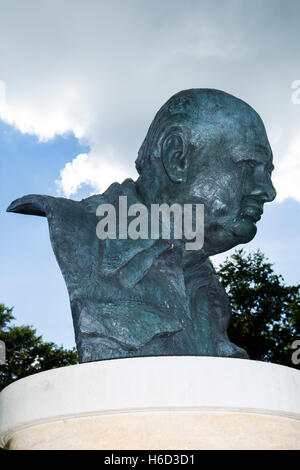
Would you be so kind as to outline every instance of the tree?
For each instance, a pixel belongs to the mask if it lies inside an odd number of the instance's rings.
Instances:
[[[291,345],[295,340],[300,339],[300,285],[290,286],[284,284],[283,277],[274,273],[272,265],[260,250],[247,255],[241,248],[217,268],[218,275],[230,298],[233,316],[228,331],[228,335],[232,342],[247,350],[251,359],[271,362],[300,369],[300,365],[293,364],[292,359],[293,350]]]
[[[44,342],[41,336],[36,336],[36,330],[29,326],[15,326],[10,324],[15,319],[12,313],[13,309],[0,304],[0,339],[5,343],[6,353],[6,364],[0,364],[0,390],[14,381],[35,373],[40,372],[59,367],[75,364],[78,362],[76,350],[66,350],[51,342]]]

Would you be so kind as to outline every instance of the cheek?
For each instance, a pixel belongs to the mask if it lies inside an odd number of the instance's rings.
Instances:
[[[211,207],[211,214],[215,217],[223,217],[230,216],[236,213],[239,209],[239,201],[235,196],[234,198],[231,191],[223,191],[216,195],[212,202]]]
[[[201,179],[197,174],[197,177],[194,176],[190,196],[198,198],[204,203],[207,216],[212,215],[214,218],[234,215],[239,208],[241,199],[241,190],[242,172],[238,171],[232,171],[232,168],[223,168],[212,171],[202,172]]]
[[[242,191],[241,175],[239,175],[235,174],[231,174],[223,175],[216,181],[215,188],[213,195],[213,201],[215,201],[215,204],[218,205],[222,204],[223,206],[230,207],[230,206],[234,207],[240,203]]]
[[[224,220],[222,221],[228,223],[231,219],[236,217],[240,210],[241,196],[240,186],[240,182],[236,177],[230,176],[226,181],[226,185],[218,185],[211,201],[210,208],[209,206],[208,211],[211,215],[213,219]]]
[[[223,217],[227,215],[228,213],[228,202],[226,202],[225,197],[221,197],[223,198],[217,198],[213,201],[210,209],[211,215],[215,218],[219,217]]]

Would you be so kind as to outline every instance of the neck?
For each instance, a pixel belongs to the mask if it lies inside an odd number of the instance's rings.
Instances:
[[[153,204],[157,203],[161,203],[161,196],[163,192],[160,183],[159,178],[153,178],[150,182],[147,176],[142,175],[136,180],[135,184],[136,190],[142,202],[145,206],[149,207]],[[162,201],[165,202],[167,201]]]

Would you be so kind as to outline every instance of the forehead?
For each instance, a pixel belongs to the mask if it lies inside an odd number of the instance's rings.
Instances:
[[[267,164],[271,164],[273,157],[272,151],[263,122],[257,113],[251,108],[246,105],[236,110],[236,112],[232,114],[229,113],[219,120],[216,131],[216,137],[222,141],[224,146],[224,151],[228,151],[232,160],[237,161],[245,160],[253,158]]]
[[[224,98],[222,94],[222,100],[216,106],[207,106],[202,106],[196,118],[190,121],[190,127],[194,142],[198,148],[203,148],[203,144],[208,149],[211,156],[216,155],[220,158],[226,160],[226,156],[231,158],[227,161],[237,161],[253,159],[258,160],[271,167],[273,156],[264,125],[262,120],[255,110],[243,101],[229,95]]]
[[[258,160],[267,164],[272,164],[273,156],[271,147],[264,127],[262,122],[257,122],[256,125],[252,125],[247,128],[238,125],[236,128],[234,133],[227,135],[227,139],[232,139],[228,142],[231,149],[231,156],[234,161],[238,161],[252,159]]]

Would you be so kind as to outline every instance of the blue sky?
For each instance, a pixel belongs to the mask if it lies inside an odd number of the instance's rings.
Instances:
[[[66,288],[50,245],[47,222],[44,218],[5,213],[6,208],[12,200],[29,193],[56,195],[80,199],[94,192],[102,191],[111,183],[129,177],[135,178],[134,160],[155,112],[174,92],[191,87],[208,87],[222,89],[248,102],[263,118],[273,150],[275,166],[274,183],[278,192],[277,202],[267,205],[255,239],[246,246],[246,250],[260,248],[274,264],[275,269],[289,283],[299,282],[300,180],[300,105],[292,101],[293,85],[300,79],[299,38],[300,3],[290,0],[288,10],[284,1],[272,0],[247,2],[235,0],[209,2],[166,0],[143,2],[133,0],[93,1],[29,1],[25,4],[16,0],[0,4],[0,44],[6,44],[0,51],[0,167],[1,177],[0,198],[1,242],[0,301],[13,308],[18,324],[32,324],[45,339],[69,347],[74,345],[73,327]],[[227,254],[216,256],[215,262],[223,261]]]
[[[69,346],[74,345],[73,330],[67,292],[50,244],[47,219],[38,217],[30,217],[5,213],[6,209],[10,202],[16,198],[25,194],[34,193],[56,195],[57,188],[55,182],[62,167],[77,154],[88,149],[79,144],[73,134],[69,134],[63,137],[57,137],[46,143],[39,142],[37,137],[23,134],[2,121],[0,125],[0,145],[2,182],[0,192],[1,205],[0,209],[1,225],[1,264],[2,268],[0,272],[1,301],[9,306],[14,306],[14,312],[18,324],[32,324],[45,339]],[[87,187],[82,197],[88,196],[90,191]]]

